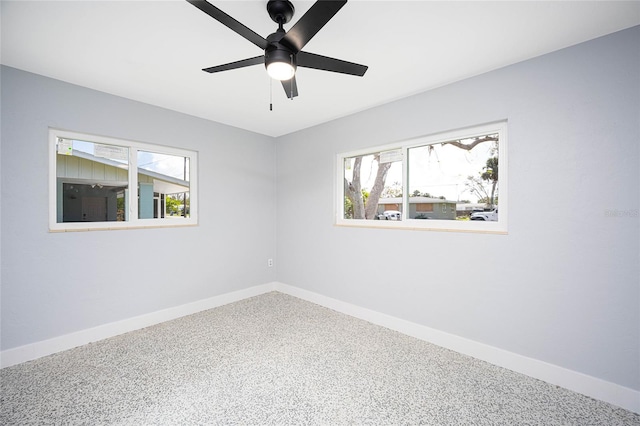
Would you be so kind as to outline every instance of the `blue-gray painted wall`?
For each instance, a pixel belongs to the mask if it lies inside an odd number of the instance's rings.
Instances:
[[[272,138],[10,68],[2,66],[1,195],[1,346],[4,350],[269,282],[275,280],[275,268],[267,268],[267,258],[275,258],[275,142]],[[194,150],[199,152],[199,227],[56,233],[48,233],[48,127]],[[225,198],[234,200],[220,207],[215,201]],[[255,206],[261,206],[259,214],[255,214]]]
[[[277,143],[278,203],[278,280],[284,283],[553,364],[635,389],[640,389],[640,229],[639,225],[640,139],[640,26],[279,138]],[[503,119],[508,119],[509,235],[496,235],[333,227],[336,154]]]

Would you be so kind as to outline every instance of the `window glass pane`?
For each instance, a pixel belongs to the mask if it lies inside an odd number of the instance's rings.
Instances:
[[[402,207],[402,150],[393,150],[345,158],[344,165],[344,219],[395,220],[400,220]]]
[[[179,156],[146,151],[138,151],[137,157],[138,167],[138,215],[140,219],[148,219],[190,217],[190,177],[190,166],[189,157]]]
[[[408,166],[409,218],[416,219],[461,220],[497,220],[497,211],[493,214],[479,214],[497,209],[499,184],[498,179],[498,134],[488,134],[474,137],[421,146],[408,149]]]
[[[58,138],[56,149],[56,201],[57,223],[70,222],[99,222],[128,221],[126,196],[128,189],[128,161],[129,149],[123,146],[100,144],[91,142]]]

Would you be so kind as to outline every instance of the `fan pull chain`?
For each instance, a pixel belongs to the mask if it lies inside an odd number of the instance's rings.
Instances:
[[[293,100],[293,78],[295,78],[295,73],[294,76],[290,81],[290,99]],[[294,67],[293,60],[293,56],[294,55],[290,54],[291,67],[293,68]]]
[[[270,111],[273,111],[272,96],[272,85],[273,79],[269,78],[270,86],[270,105],[269,107]]]

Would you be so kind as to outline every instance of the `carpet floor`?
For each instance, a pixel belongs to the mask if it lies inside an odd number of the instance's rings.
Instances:
[[[640,425],[640,415],[579,394],[416,339],[281,293],[272,292],[0,370],[0,425],[56,424],[129,425],[544,425]]]

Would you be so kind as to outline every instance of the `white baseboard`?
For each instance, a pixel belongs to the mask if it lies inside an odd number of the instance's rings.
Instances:
[[[473,357],[582,394],[603,401],[640,414],[640,392],[611,382],[501,349],[384,314],[309,291],[281,283],[275,283],[275,290],[390,329]]]
[[[4,368],[100,340],[147,327],[167,321],[231,303],[275,290],[275,283],[268,283],[229,293],[224,294],[201,300],[119,321],[91,328],[26,345],[10,349],[0,352],[0,368]]]
[[[485,361],[612,404],[640,414],[640,392],[611,382],[481,343],[414,323],[279,282],[272,282],[182,305],[80,331],[0,352],[0,369],[86,344],[150,326],[273,291],[278,291],[402,333]]]

